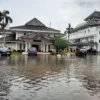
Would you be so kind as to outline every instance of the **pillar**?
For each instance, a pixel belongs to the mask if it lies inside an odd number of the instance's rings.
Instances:
[[[20,45],[23,47],[21,47],[23,51],[24,49],[24,44]]]
[[[42,49],[44,53],[45,51],[45,45],[46,44],[42,43]]]
[[[18,44],[16,42],[16,52],[18,49]]]
[[[29,51],[28,50],[28,43],[26,41],[25,46],[25,52]]]
[[[48,44],[46,44],[46,52],[48,52]]]
[[[31,47],[31,43],[29,41],[29,49]]]

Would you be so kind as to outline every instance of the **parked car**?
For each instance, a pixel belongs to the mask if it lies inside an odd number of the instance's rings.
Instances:
[[[37,56],[37,49],[34,47],[32,47],[28,49],[28,55],[33,55]]]
[[[91,48],[87,50],[88,55],[89,54],[96,55],[97,53],[96,49]]]
[[[10,56],[12,53],[10,49],[11,48],[4,47],[0,47],[0,55],[3,56],[8,56],[6,55]]]
[[[87,49],[83,48],[77,48],[76,51],[76,56],[86,56],[87,54]]]

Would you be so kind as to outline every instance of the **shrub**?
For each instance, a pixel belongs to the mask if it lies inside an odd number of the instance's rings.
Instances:
[[[57,52],[53,51],[52,50],[51,55],[57,55]]]

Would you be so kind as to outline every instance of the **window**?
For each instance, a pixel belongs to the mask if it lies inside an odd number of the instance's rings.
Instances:
[[[99,33],[100,35],[100,30]]]
[[[100,44],[100,39],[99,42]]]
[[[86,31],[83,32],[86,34]]]
[[[26,33],[23,34],[26,35]]]
[[[88,29],[88,34],[90,31],[90,29]]]

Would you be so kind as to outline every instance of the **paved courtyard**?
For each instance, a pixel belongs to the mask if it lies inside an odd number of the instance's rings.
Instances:
[[[57,58],[56,56],[46,55],[39,55],[36,57],[21,56],[1,57],[0,60],[0,100],[99,100],[100,98],[100,56],[88,56],[85,58],[67,57],[65,56]]]

